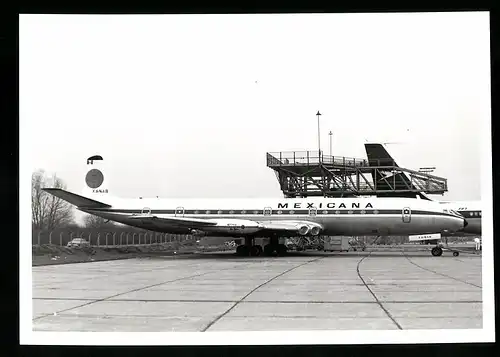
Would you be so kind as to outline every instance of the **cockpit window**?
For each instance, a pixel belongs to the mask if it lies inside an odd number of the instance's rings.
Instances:
[[[451,214],[457,216],[462,216],[456,211],[451,209],[447,210],[449,209],[443,209],[443,212],[446,213]]]

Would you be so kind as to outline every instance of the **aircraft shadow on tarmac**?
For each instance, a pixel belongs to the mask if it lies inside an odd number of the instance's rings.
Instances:
[[[171,255],[173,254],[156,254],[152,255],[148,254],[143,256],[152,259],[163,259],[167,258],[184,259],[197,260],[195,259],[234,260],[242,259],[249,260],[264,260],[298,258],[318,258],[320,257],[336,259],[349,258],[361,258],[369,256],[372,258],[394,258],[407,256],[408,257],[429,257],[430,259],[455,258],[450,251],[445,251],[441,257],[433,257],[429,251],[405,251],[403,256],[403,251],[381,252],[380,251],[370,252],[366,251],[362,252],[348,252],[344,253],[309,251],[304,252],[288,252],[285,256],[279,257],[260,256],[254,257],[249,256],[247,257],[237,256],[235,252],[227,251],[225,252],[198,252],[187,254]],[[473,253],[461,252],[459,257],[470,257],[479,258],[480,255]]]

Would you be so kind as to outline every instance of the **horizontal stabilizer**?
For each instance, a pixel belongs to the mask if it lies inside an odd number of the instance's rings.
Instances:
[[[82,196],[73,193],[57,188],[43,188],[42,190],[47,192],[70,203],[71,204],[76,206],[79,208],[107,208],[111,207],[110,205]]]

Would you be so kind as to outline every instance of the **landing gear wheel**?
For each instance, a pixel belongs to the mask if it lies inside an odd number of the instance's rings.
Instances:
[[[278,244],[277,249],[277,254],[278,256],[282,256],[286,255],[287,249],[287,247],[283,244]]]
[[[236,248],[236,254],[239,256],[248,256],[250,252],[250,248],[249,247],[244,245],[241,245]]]
[[[273,246],[270,244],[266,244],[264,247],[263,251],[265,256],[272,256],[274,251]]]
[[[459,256],[459,252],[455,251],[454,253],[453,251],[453,256],[456,256],[454,257]]]
[[[440,256],[444,253],[443,252],[442,248],[438,247],[434,247],[433,249],[432,247],[431,254],[434,256]]]
[[[260,255],[262,250],[259,245],[255,245],[250,248],[250,256],[258,256]]]

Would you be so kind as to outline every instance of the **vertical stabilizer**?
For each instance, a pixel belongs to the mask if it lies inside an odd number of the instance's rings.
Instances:
[[[102,156],[98,155],[94,155],[87,159],[87,168],[85,176],[85,187],[83,193],[86,196],[100,197],[104,198],[108,196],[109,194],[108,178],[105,172],[104,167],[104,161]]]

